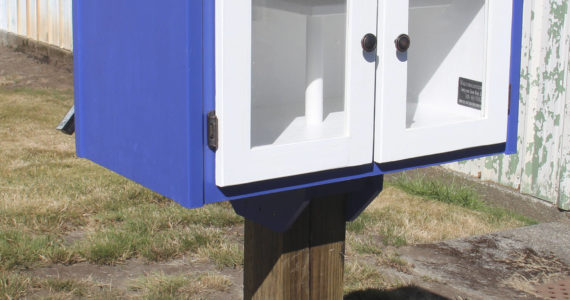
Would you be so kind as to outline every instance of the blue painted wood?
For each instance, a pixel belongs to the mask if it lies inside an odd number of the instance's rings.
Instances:
[[[313,199],[342,194],[346,195],[345,206],[345,217],[347,221],[352,221],[357,218],[364,209],[376,198],[383,188],[383,176],[380,175],[336,183],[323,185],[305,189],[298,189],[237,200],[231,202],[234,209],[238,214],[242,216],[277,232],[283,232],[287,230],[310,203]]]
[[[267,211],[274,207],[280,207],[283,217],[278,221],[274,219],[267,223],[274,228],[286,228],[310,198],[330,194],[348,194],[347,220],[353,220],[382,189],[382,174],[505,152],[510,153],[516,152],[516,141],[522,12],[522,0],[513,0],[514,9],[511,73],[512,97],[509,121],[509,138],[506,144],[492,145],[381,165],[374,164],[289,177],[220,189],[215,184],[215,155],[206,145],[206,114],[215,108],[215,12],[214,1],[174,1],[166,6],[163,2],[143,1],[134,6],[122,0],[73,1],[75,83],[77,150],[78,156],[89,159],[176,201],[185,207],[192,208],[220,201],[233,201],[237,212],[253,219],[268,219],[268,215],[262,215],[244,207],[253,203]],[[284,199],[278,203],[267,199]]]
[[[77,112],[77,155],[89,159],[176,201],[187,207],[198,207],[204,204],[203,187],[202,107],[203,103],[203,46],[202,1],[171,1],[167,4],[159,1],[142,1],[135,6],[130,1],[99,0],[95,1],[74,1],[75,75],[75,97]]]
[[[521,65],[522,38],[523,22],[523,10],[524,0],[513,0],[513,21],[512,30],[511,53],[511,71],[510,73],[511,95],[508,122],[508,127],[507,142],[505,154],[517,154],[518,123],[519,115],[520,89]]]
[[[311,200],[307,195],[307,189],[298,189],[295,190],[272,194],[231,201],[232,206],[237,214],[266,227],[276,232],[286,232],[309,204]]]

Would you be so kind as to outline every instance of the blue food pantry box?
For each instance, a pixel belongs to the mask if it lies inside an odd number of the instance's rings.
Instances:
[[[230,0],[145,1],[90,0],[74,2],[74,44],[77,154],[131,179],[190,208],[230,199],[237,212],[247,217],[263,214],[259,222],[281,224],[280,229],[307,204],[310,198],[333,193],[347,193],[346,208],[347,219],[353,219],[381,190],[384,173],[495,154],[516,152],[522,19],[522,1],[452,0]]]

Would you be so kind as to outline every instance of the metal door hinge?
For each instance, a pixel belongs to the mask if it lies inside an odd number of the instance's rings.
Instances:
[[[215,111],[210,111],[207,116],[207,134],[208,146],[211,150],[215,152],[218,148],[218,120],[216,116]]]

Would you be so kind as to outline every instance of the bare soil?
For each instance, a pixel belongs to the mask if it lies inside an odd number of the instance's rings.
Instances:
[[[531,231],[521,228],[500,233],[427,245],[419,245],[400,249],[402,256],[411,263],[416,274],[421,274],[422,278],[430,278],[432,282],[426,282],[421,284],[430,290],[441,290],[441,285],[448,286],[452,285],[454,289],[453,294],[472,299],[531,299],[540,298],[535,289],[541,284],[557,281],[570,275],[570,268],[568,264],[570,257],[570,252],[558,253],[551,251],[549,246],[536,244],[531,241],[540,239],[542,235],[549,235],[553,230],[561,228],[568,231],[569,226],[558,223],[547,223],[535,226]],[[558,242],[563,244],[566,239]]]
[[[17,88],[44,89],[69,90],[73,89],[73,74],[71,68],[62,68],[46,63],[46,61],[38,59],[33,56],[22,52],[18,52],[6,47],[0,46],[0,88]]]
[[[154,263],[150,264],[141,259],[133,259],[128,261],[124,264],[111,266],[101,266],[90,264],[86,262],[69,265],[53,265],[42,268],[34,269],[23,272],[37,278],[78,279],[88,280],[103,289],[107,289],[114,292],[119,295],[132,296],[132,287],[136,280],[144,276],[160,273],[169,276],[183,275],[191,273],[195,275],[216,273],[226,275],[233,284],[225,291],[217,291],[205,292],[207,299],[223,300],[230,299],[237,299],[241,298],[243,288],[242,279],[243,270],[240,268],[231,269],[227,268],[222,270],[218,269],[212,264],[208,262],[198,262],[183,258],[163,263]]]

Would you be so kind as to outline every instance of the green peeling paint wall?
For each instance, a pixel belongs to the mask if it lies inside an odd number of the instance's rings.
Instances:
[[[482,180],[489,180],[518,190],[522,193],[530,195],[557,205],[562,209],[570,210],[570,93],[566,93],[570,87],[568,79],[570,68],[570,16],[568,0],[525,0],[522,56],[520,112],[518,145],[519,153],[511,156],[498,156],[446,165],[447,168],[475,176],[480,176]]]

